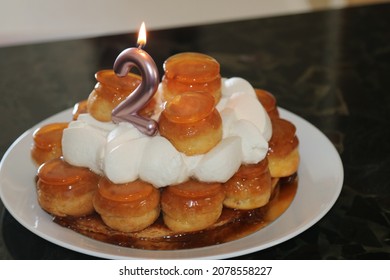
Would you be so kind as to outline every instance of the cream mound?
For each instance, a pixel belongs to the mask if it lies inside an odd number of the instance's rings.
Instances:
[[[221,99],[216,107],[220,113],[222,120],[223,138],[215,147],[205,154],[192,156],[188,156],[176,150],[174,146],[165,138],[159,135],[151,137],[142,134],[130,123],[122,123],[102,122],[98,121],[88,114],[81,114],[76,121],[72,121],[64,131],[62,140],[63,158],[71,165],[90,168],[93,172],[105,176],[115,184],[131,182],[139,178],[152,184],[157,188],[181,183],[192,177],[204,182],[225,182],[234,175],[242,164],[249,164],[258,163],[266,157],[268,149],[268,142],[272,135],[272,128],[270,118],[256,96],[255,90],[246,80],[239,78],[222,79],[221,90],[222,94]],[[152,118],[157,120],[164,103],[156,104],[156,113]],[[161,90],[155,94],[162,96]]]

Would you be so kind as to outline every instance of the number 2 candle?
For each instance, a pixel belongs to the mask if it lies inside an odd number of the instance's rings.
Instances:
[[[152,98],[157,90],[159,82],[159,76],[156,64],[150,55],[141,48],[146,44],[146,32],[144,23],[142,23],[138,38],[138,48],[129,48],[122,51],[116,59],[113,67],[114,71],[119,77],[123,77],[127,75],[133,67],[137,67],[140,72],[142,80],[138,87],[123,101],[112,111],[112,118],[113,122],[117,123],[122,121],[126,121],[131,123],[143,133],[150,136],[156,134],[158,126],[156,121],[139,115],[138,113]]]

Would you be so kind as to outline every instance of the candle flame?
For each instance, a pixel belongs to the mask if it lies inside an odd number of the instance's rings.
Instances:
[[[142,23],[139,31],[137,43],[140,48],[142,48],[146,43],[146,31],[145,24],[143,21]]]

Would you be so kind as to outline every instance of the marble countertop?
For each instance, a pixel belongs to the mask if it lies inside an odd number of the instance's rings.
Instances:
[[[341,156],[345,171],[344,183],[340,196],[333,207],[323,218],[310,228],[292,239],[267,249],[237,258],[244,259],[390,259],[390,188],[388,177],[390,173],[390,40],[390,4],[374,5],[308,13],[151,31],[146,49],[154,58],[160,68],[165,59],[178,52],[193,51],[206,53],[216,58],[221,63],[221,75],[227,77],[238,76],[247,79],[254,87],[266,89],[275,95],[280,106],[306,119],[322,131],[332,142]],[[120,51],[134,44],[134,33],[118,35],[7,47],[0,48],[0,157],[19,135],[42,120],[58,112],[71,107],[77,102],[86,98],[95,84],[94,75],[100,69],[109,68]],[[94,258],[55,245],[33,234],[18,223],[0,203],[0,259],[90,259]]]

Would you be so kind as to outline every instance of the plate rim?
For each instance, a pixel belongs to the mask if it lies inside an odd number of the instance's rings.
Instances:
[[[18,215],[17,211],[7,198],[3,188],[3,170],[11,155],[22,141],[32,142],[31,136],[35,129],[44,124],[57,121],[70,121],[72,108],[66,109],[51,116],[38,123],[20,135],[11,145],[4,154],[0,163],[0,197],[5,207],[12,216],[23,226],[33,233],[46,240],[59,246],[84,254],[97,257],[111,259],[218,259],[222,259],[240,256],[269,248],[286,241],[300,234],[315,224],[326,215],[336,202],[341,192],[344,179],[344,174],[343,165],[339,154],[331,142],[319,129],[303,118],[285,109],[278,107],[281,117],[291,121],[297,128],[297,133],[300,143],[303,139],[301,134],[300,128],[304,127],[310,130],[325,143],[333,155],[336,162],[334,163],[339,174],[336,175],[337,185],[333,187],[333,193],[330,199],[323,208],[318,215],[308,221],[282,237],[276,238],[264,244],[239,250],[226,250],[227,246],[235,245],[232,248],[239,248],[239,243],[245,242],[254,235],[262,232],[268,228],[273,227],[283,221],[282,217],[287,215],[292,205],[278,218],[269,225],[259,231],[240,239],[225,243],[206,247],[182,250],[173,250],[163,251],[136,249],[109,244],[89,238],[73,231],[62,227],[51,221],[54,226],[66,231],[71,231],[68,235],[80,237],[87,240],[87,246],[83,247],[78,246],[74,243],[67,242],[40,231],[39,228],[33,227],[22,217]],[[103,252],[96,249],[101,246],[107,248],[109,252]],[[50,220],[51,216],[42,210],[42,212]],[[205,251],[218,252],[218,253],[205,254]],[[300,145],[300,150],[305,147]],[[298,184],[298,192],[301,190]],[[295,198],[292,204],[296,203]]]

